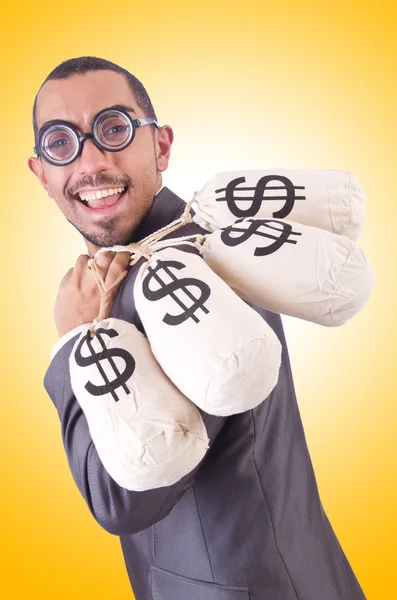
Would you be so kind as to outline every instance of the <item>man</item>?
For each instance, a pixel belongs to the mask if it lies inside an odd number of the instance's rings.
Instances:
[[[138,241],[181,215],[185,203],[162,184],[162,172],[167,169],[173,137],[172,127],[156,125],[156,115],[145,90],[137,79],[113,63],[89,56],[65,61],[51,73],[41,87],[35,101],[34,124],[37,156],[29,159],[29,166],[69,221],[84,237],[89,255],[80,256],[62,281],[54,312],[60,337],[44,380],[46,388],[60,415],[63,439],[72,474],[94,517],[108,532],[119,535],[133,591],[137,600],[359,600],[365,597],[328,520],[321,503],[299,413],[280,316],[254,307],[277,333],[283,348],[279,380],[274,390],[256,409],[226,418],[209,415],[200,410],[211,443],[203,462],[175,485],[136,493],[117,486],[100,462],[83,413],[70,387],[68,359],[81,327],[98,316],[100,297],[86,261],[101,247]],[[142,326],[133,304],[133,286],[137,267],[131,268],[115,294],[111,315]],[[112,284],[129,263],[127,253],[102,253],[97,260],[107,285]],[[112,148],[110,138],[124,129],[101,124],[110,116],[109,109],[121,118],[150,119],[136,124],[135,137]],[[201,231],[192,223],[177,232],[177,236]]]

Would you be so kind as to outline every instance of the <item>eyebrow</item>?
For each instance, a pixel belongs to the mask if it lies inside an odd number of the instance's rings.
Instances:
[[[57,122],[62,121],[72,126],[79,131],[79,126],[76,122],[68,120],[58,119],[52,119],[43,123],[39,129],[40,131],[45,127]],[[136,112],[133,107],[121,104],[116,104],[105,108],[100,110],[119,110],[136,114]],[[100,112],[102,111],[97,111]]]

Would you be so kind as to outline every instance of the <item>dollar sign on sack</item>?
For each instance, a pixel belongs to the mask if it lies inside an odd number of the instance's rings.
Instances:
[[[277,250],[285,243],[297,244],[297,240],[288,238],[293,235],[301,237],[302,233],[292,231],[292,226],[286,222],[268,219],[247,219],[244,221],[250,225],[246,228],[237,226],[244,219],[238,219],[234,224],[223,229],[220,237],[227,246],[236,246],[248,240],[252,235],[256,235],[275,240],[268,246],[255,249],[254,256],[262,256],[271,254]],[[276,235],[268,231],[259,231],[262,227],[277,232]],[[272,225],[272,223],[279,226]]]
[[[305,200],[306,196],[297,196],[294,191],[300,189],[305,189],[304,186],[294,186],[291,180],[284,176],[280,175],[266,175],[259,179],[255,187],[243,187],[237,188],[237,186],[246,182],[246,177],[241,177],[234,179],[227,184],[226,188],[222,188],[215,190],[215,194],[225,192],[225,196],[216,198],[216,201],[226,201],[230,212],[235,216],[241,218],[255,216],[260,209],[263,201],[274,200],[282,200],[286,202],[279,211],[272,213],[272,217],[277,218],[286,218],[293,208],[296,200]],[[285,196],[275,195],[264,196],[267,190],[285,190]],[[236,202],[250,202],[250,206],[244,209],[240,208]],[[242,196],[235,193],[240,191],[254,192],[253,196]],[[282,185],[267,186],[272,181],[280,182]]]
[[[166,324],[175,326],[184,322],[190,318],[195,322],[199,324],[199,319],[195,314],[197,310],[201,309],[206,315],[210,312],[204,305],[211,293],[210,287],[205,283],[199,279],[188,277],[178,279],[171,269],[180,270],[186,268],[186,265],[178,261],[168,260],[158,260],[157,264],[154,268],[150,266],[147,269],[147,274],[142,283],[142,290],[145,297],[151,301],[156,301],[169,295],[183,311],[177,315],[171,315],[167,312],[163,320]],[[172,280],[167,284],[159,274],[160,270]],[[176,293],[179,289],[188,298],[185,300],[181,300]],[[161,286],[156,289],[151,289],[150,284],[153,279]],[[200,295],[196,296],[188,287],[194,286]],[[186,303],[189,302],[190,306]]]
[[[131,392],[125,384],[135,371],[135,360],[129,352],[121,348],[114,348],[108,349],[102,339],[101,334],[107,335],[112,338],[119,335],[115,329],[108,329],[100,328],[95,332],[95,336],[103,348],[97,353],[93,346],[90,331],[84,336],[78,345],[75,352],[75,359],[78,366],[84,367],[96,364],[99,371],[104,381],[104,385],[95,385],[89,380],[85,386],[89,393],[95,396],[99,396],[110,393],[116,402],[119,400],[115,390],[121,386],[128,395]],[[103,360],[108,360],[115,374],[115,378],[110,381],[101,363]],[[125,363],[123,373],[120,372],[114,360],[116,356],[122,358]],[[90,351],[90,356],[82,356],[82,350],[85,343]]]

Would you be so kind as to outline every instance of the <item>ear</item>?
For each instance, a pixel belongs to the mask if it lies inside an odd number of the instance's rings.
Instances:
[[[165,125],[160,128],[161,129],[156,131],[156,157],[157,171],[161,172],[165,171],[168,167],[172,143],[174,138],[173,130],[169,125]]]
[[[41,159],[38,157],[30,157],[27,162],[30,169],[37,177],[45,189],[48,195],[51,197],[49,191],[48,183],[45,175],[43,165]]]

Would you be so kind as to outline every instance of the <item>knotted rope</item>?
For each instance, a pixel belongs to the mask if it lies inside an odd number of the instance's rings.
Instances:
[[[133,266],[143,257],[149,261],[153,253],[167,247],[172,247],[186,244],[194,247],[200,249],[204,241],[205,236],[201,234],[194,234],[168,240],[163,240],[164,237],[177,230],[189,222],[194,222],[193,218],[190,212],[192,204],[196,201],[196,192],[193,197],[187,204],[182,214],[179,218],[172,222],[138,242],[134,242],[127,245],[117,245],[110,247],[100,248],[88,262],[88,266],[93,273],[101,295],[100,311],[96,319],[94,319],[94,325],[91,331],[92,334],[95,328],[95,324],[105,318],[109,304],[111,295],[111,290],[117,286],[128,273],[128,268],[124,270],[111,286],[107,289],[95,259],[100,253],[108,251],[117,252],[130,252],[131,258],[129,262],[129,266]]]

